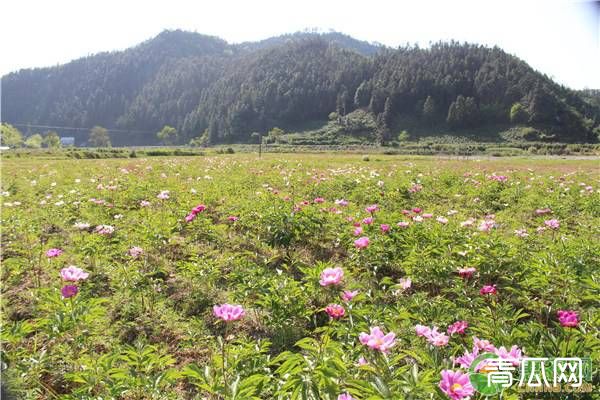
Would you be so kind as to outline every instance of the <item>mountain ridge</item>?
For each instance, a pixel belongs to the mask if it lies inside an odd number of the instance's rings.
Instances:
[[[334,135],[345,136],[361,130],[365,141],[384,143],[394,141],[399,131],[451,131],[459,134],[464,131],[482,129],[492,124],[526,128],[523,140],[556,140],[568,142],[593,142],[597,140],[600,106],[591,97],[558,84],[523,61],[497,48],[455,42],[437,43],[425,49],[416,46],[393,48],[358,40],[338,32],[300,32],[273,37],[262,41],[231,44],[217,37],[171,29],[126,50],[98,53],[59,66],[21,70],[2,76],[2,114],[5,122],[81,127],[100,125],[113,129],[156,132],[165,125],[175,126],[180,132],[181,144],[198,137],[206,143],[250,142],[252,132],[266,132],[276,126],[291,129],[304,123],[338,122]],[[121,133],[112,137],[115,144],[155,144],[157,139],[149,134]],[[362,111],[373,121],[362,128],[347,128]],[[85,141],[87,132],[75,133],[78,143]]]

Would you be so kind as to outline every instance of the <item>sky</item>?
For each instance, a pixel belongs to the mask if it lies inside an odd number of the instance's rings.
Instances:
[[[496,45],[528,62],[532,67],[548,75],[558,82],[575,89],[600,88],[600,1],[574,0],[504,0],[498,1],[442,0],[438,1],[386,0],[309,0],[297,1],[275,0],[214,0],[210,1],[194,0],[110,0],[96,1],[74,0],[15,0],[0,3],[0,76],[24,68],[52,66],[98,52],[124,49],[151,38],[165,29],[182,29],[221,37],[231,43],[260,40],[277,35],[315,28],[325,31],[333,30],[348,34],[358,39],[377,42],[394,47],[408,43],[417,43],[424,48],[431,42],[451,39],[492,46]]]

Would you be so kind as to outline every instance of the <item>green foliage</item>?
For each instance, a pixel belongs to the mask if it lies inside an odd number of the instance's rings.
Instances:
[[[0,126],[0,144],[3,146],[7,146],[11,148],[17,148],[23,146],[23,138],[21,132],[16,128],[10,124],[2,123]]]
[[[30,148],[35,149],[41,148],[43,143],[43,139],[41,135],[39,134],[33,134],[26,139],[24,143],[26,147]]]
[[[178,139],[178,133],[176,129],[170,126],[164,126],[161,131],[156,134],[157,138],[165,145],[173,145],[177,143]]]
[[[111,147],[111,141],[107,129],[100,126],[94,126],[91,130],[89,135],[88,142],[88,146],[95,147]]]
[[[47,132],[43,139],[43,143],[44,147],[51,148],[59,148],[61,147],[61,143],[59,135],[55,132],[51,131]]]
[[[527,109],[520,103],[518,102],[513,104],[510,110],[510,119],[512,123],[519,124],[525,123],[529,121],[529,115]]]

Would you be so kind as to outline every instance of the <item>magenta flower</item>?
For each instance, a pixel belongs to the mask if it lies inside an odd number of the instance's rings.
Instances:
[[[479,349],[478,347],[474,347],[472,352],[471,353],[467,352],[462,355],[462,356],[455,359],[453,365],[459,364],[461,368],[465,368],[466,369],[470,368],[474,360],[478,357],[479,353]]]
[[[431,332],[431,329],[428,327],[423,325],[417,324],[415,327],[415,329],[417,336],[424,337],[429,337]]]
[[[365,210],[366,211],[371,214],[372,214],[379,210],[379,206],[377,204],[373,204],[366,207]]]
[[[239,217],[235,216],[229,216],[227,219],[232,222],[235,222],[239,220]]]
[[[459,276],[463,278],[463,279],[467,279],[471,278],[476,271],[477,270],[473,267],[467,267],[465,268],[460,268],[458,271]]]
[[[334,319],[338,319],[344,316],[345,314],[345,310],[341,305],[335,304],[329,304],[325,309],[325,311],[330,317]]]
[[[423,213],[422,216],[423,218],[428,219],[433,217],[433,214],[429,213]]]
[[[448,337],[445,333],[438,332],[437,327],[433,327],[435,328],[431,329],[429,335],[425,337],[428,339],[429,343],[437,347],[442,347],[447,345],[449,341],[449,335]]]
[[[542,209],[536,209],[535,212],[536,215],[543,215],[547,214],[552,213],[551,209],[549,208],[544,208]]]
[[[485,352],[495,352],[496,348],[490,341],[486,340],[481,340],[474,336],[473,339],[473,343],[476,348]]]
[[[347,393],[340,394],[337,399],[338,400],[355,400],[351,395],[346,392]]]
[[[465,334],[465,330],[466,330],[468,326],[468,322],[464,321],[457,321],[449,326],[447,330],[448,335],[452,335],[456,333],[459,334]]]
[[[496,285],[495,284],[493,285],[487,285],[483,286],[480,290],[480,294],[483,295],[496,295],[497,293]]]
[[[62,279],[66,281],[78,282],[80,280],[84,280],[88,278],[89,274],[85,272],[81,269],[75,266],[69,266],[69,267],[61,269],[60,274]]]
[[[162,190],[157,196],[158,199],[164,200],[169,199],[170,195],[170,191],[166,190]]]
[[[78,287],[73,285],[66,285],[61,288],[61,293],[63,298],[70,298],[78,294]]]
[[[319,204],[324,203],[325,201],[325,199],[321,197],[318,197],[314,199],[314,203]]]
[[[360,237],[360,238],[354,241],[354,244],[357,249],[363,249],[369,246],[369,238],[367,237]]]
[[[350,203],[346,200],[342,199],[337,199],[336,201],[335,199],[335,204],[344,207],[346,206]]]
[[[436,218],[437,222],[441,223],[442,224],[446,224],[448,223],[448,219],[444,217],[440,216]]]
[[[494,220],[493,219],[489,219],[481,222],[478,228],[479,231],[486,232],[490,232],[492,228],[494,228],[496,224]]]
[[[371,225],[373,223],[374,219],[373,217],[367,217],[362,220],[363,225],[364,224],[367,225]]]
[[[372,327],[369,334],[362,332],[359,336],[359,340],[362,344],[367,346],[372,349],[377,350],[383,353],[388,353],[391,348],[395,345],[395,333],[391,332],[386,334],[378,327]]]
[[[95,232],[101,235],[109,236],[110,235],[113,233],[114,233],[115,228],[113,226],[109,225],[99,225],[95,227]]]
[[[226,322],[238,320],[245,316],[245,311],[241,305],[221,304],[223,305],[215,305],[213,308],[213,312],[216,317]]]
[[[413,209],[412,207],[412,211],[417,214],[421,213],[422,211],[422,209],[418,207],[414,207]]]
[[[579,320],[578,312],[571,310],[558,310],[557,313],[560,325],[564,327],[568,327],[572,328],[578,326]]]
[[[189,223],[190,222],[191,222],[196,218],[196,214],[192,213],[191,213],[187,215],[186,214],[185,221]]]
[[[398,222],[396,225],[401,228],[407,228],[410,224],[409,222],[401,221],[402,222]]]
[[[439,387],[451,400],[457,400],[468,399],[476,392],[470,382],[468,375],[464,374],[460,371],[444,370],[441,373],[442,378],[439,383]]]
[[[341,295],[342,300],[346,302],[350,302],[358,293],[358,291],[352,291],[346,290],[342,292]]]
[[[196,214],[197,214],[204,211],[207,207],[203,204],[199,204],[192,209],[191,213]]]
[[[380,227],[380,229],[382,233],[386,233],[390,231],[391,228],[390,225],[386,224],[381,224]]]
[[[544,221],[544,224],[549,228],[555,230],[559,228],[560,226],[560,222],[556,219],[552,219]]]
[[[129,255],[134,258],[137,258],[144,254],[144,250],[140,247],[134,246],[135,247],[131,247],[128,251]]]
[[[509,351],[503,346],[495,350],[495,354],[501,359],[511,361],[513,365],[519,365],[522,357],[522,351],[514,344]]]
[[[362,234],[363,230],[363,228],[359,226],[357,227],[355,227],[354,232],[353,231],[354,236],[358,236]]]
[[[47,249],[46,255],[48,258],[52,258],[60,256],[63,252],[64,251],[58,248],[52,248],[48,250]]]
[[[319,282],[321,286],[325,286],[336,285],[340,284],[343,278],[344,274],[343,270],[339,266],[334,268],[327,268],[323,270],[320,276],[320,280]]]

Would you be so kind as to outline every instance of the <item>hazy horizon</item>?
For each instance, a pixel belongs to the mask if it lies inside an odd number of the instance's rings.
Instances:
[[[230,43],[264,40],[270,37],[317,28],[320,32],[334,31],[349,35],[357,39],[396,47],[409,43],[427,47],[430,42],[453,40],[498,47],[525,60],[535,69],[572,88],[600,88],[600,1],[510,1],[484,4],[471,1],[390,4],[374,1],[367,8],[355,1],[319,3],[313,0],[300,3],[266,0],[253,3],[188,4],[181,0],[174,1],[167,5],[155,2],[144,3],[144,8],[128,3],[118,3],[112,0],[99,4],[82,4],[60,0],[52,3],[25,1],[6,4],[3,9],[8,17],[0,27],[0,34],[5,38],[19,36],[19,40],[5,41],[0,66],[0,76],[26,68],[49,67],[101,52],[124,50],[154,37],[162,31],[180,29],[219,37]],[[31,15],[32,8],[39,12]],[[29,21],[25,28],[22,21]]]

